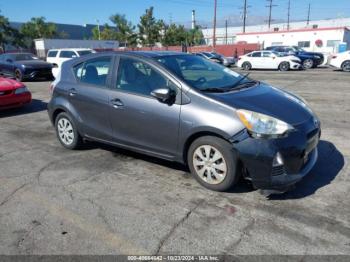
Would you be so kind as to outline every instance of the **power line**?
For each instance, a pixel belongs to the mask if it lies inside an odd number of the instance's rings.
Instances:
[[[272,19],[272,8],[277,6],[278,5],[273,5],[273,0],[267,0],[269,3],[269,5],[265,6],[269,8],[269,16],[268,23],[268,27],[270,30]]]

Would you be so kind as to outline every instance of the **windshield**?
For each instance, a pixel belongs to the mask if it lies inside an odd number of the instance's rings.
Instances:
[[[20,61],[33,60],[37,60],[38,58],[31,54],[15,54],[17,55],[13,55],[13,60],[16,61]]]
[[[77,51],[80,57],[81,56],[87,55],[92,53],[92,51],[90,50],[84,50],[82,51]]]
[[[301,52],[305,52],[305,50],[304,49],[297,46],[293,46],[293,47],[295,50],[296,51]]]
[[[230,89],[235,88],[237,83],[240,82],[240,85],[246,82],[253,82],[247,79],[243,79],[242,80],[243,76],[229,69],[215,63],[194,55],[174,55],[170,56],[167,56],[156,58],[158,62],[162,63],[167,69],[171,71],[181,79],[192,87],[197,89],[201,91],[211,91],[224,92]]]

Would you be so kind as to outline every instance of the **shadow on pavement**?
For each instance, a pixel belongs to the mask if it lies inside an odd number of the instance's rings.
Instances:
[[[184,172],[185,177],[192,177],[189,169],[186,165],[179,163],[165,160],[150,156],[120,148],[104,144],[101,144],[97,142],[87,142],[82,150],[89,150],[98,148],[104,150],[109,151],[117,158],[123,158],[127,160],[128,157],[148,162],[166,167],[172,169]],[[246,193],[251,192],[256,190],[252,186],[250,182],[245,180],[242,177],[238,182],[233,188],[228,191],[228,193]]]
[[[33,99],[31,103],[22,107],[18,108],[11,109],[7,109],[3,111],[0,111],[0,118],[4,118],[22,115],[34,113],[47,110],[47,103],[37,99]]]
[[[300,199],[314,194],[317,190],[330,184],[340,172],[344,165],[344,157],[340,151],[331,143],[327,141],[321,140],[318,146],[319,157],[314,167],[308,175],[304,179],[297,183],[295,189],[281,195],[272,195],[268,199],[275,200]]]

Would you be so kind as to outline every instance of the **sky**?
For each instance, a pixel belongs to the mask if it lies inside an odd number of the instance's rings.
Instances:
[[[10,21],[19,22],[23,22],[27,21],[32,17],[44,16],[47,20],[51,22],[82,25],[85,24],[96,24],[97,19],[100,24],[109,23],[109,17],[115,13],[125,14],[128,19],[137,24],[141,15],[145,12],[146,8],[153,6],[156,18],[161,19],[169,23],[170,21],[182,24],[189,25],[191,18],[191,10],[195,8],[197,21],[204,26],[211,26],[213,18],[213,12],[214,0],[16,0],[0,0],[0,6],[1,14],[9,18]],[[308,4],[311,3],[311,20],[341,17],[350,17],[350,0],[291,0],[291,20],[306,20],[307,14]],[[217,16],[220,25],[227,19],[232,24],[239,23],[244,0],[218,0]],[[249,5],[248,22],[255,23],[264,21],[268,15],[267,0],[247,0]],[[278,21],[282,20],[286,20],[287,12],[288,0],[273,0],[273,4],[278,5],[272,9],[273,18]]]

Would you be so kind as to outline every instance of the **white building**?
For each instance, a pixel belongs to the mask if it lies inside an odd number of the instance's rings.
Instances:
[[[269,39],[273,36],[274,40],[273,42],[281,42],[286,45],[298,45],[299,41],[291,38],[296,36],[300,36],[302,40],[310,41],[310,48],[305,48],[312,50],[314,47],[311,42],[318,36],[324,42],[322,51],[327,52],[332,52],[333,50],[332,43],[347,42],[350,47],[350,38],[348,30],[344,29],[346,27],[350,28],[350,18],[336,18],[338,19],[333,19],[310,21],[308,26],[305,21],[297,22],[290,22],[290,31],[287,31],[287,23],[282,23],[272,24],[270,30],[269,29],[267,24],[250,26],[246,26],[246,35],[249,43],[262,43],[266,46],[273,43],[271,40],[268,44],[265,40],[260,40],[265,37]],[[231,44],[240,41],[244,41],[242,31],[242,26],[238,27],[220,28],[216,28],[216,44]],[[212,45],[213,28],[209,29],[203,29],[203,34],[206,41],[207,45]],[[293,37],[288,32],[294,32],[302,30],[304,31],[297,34],[293,34]],[[286,35],[286,31],[289,37],[281,38],[282,34]],[[259,34],[266,34],[261,39]],[[331,28],[333,30],[323,30]],[[260,39],[256,39],[258,35]],[[255,35],[255,42],[253,40]]]
[[[339,44],[347,44],[347,50],[350,46],[350,30],[345,27],[330,27],[328,28],[304,29],[296,29],[287,31],[265,32],[252,32],[243,34],[241,33],[237,34],[236,41],[238,42],[255,43],[259,43],[263,49],[264,48],[270,46],[282,45],[297,46],[301,47],[308,51],[312,51],[326,53],[337,53],[339,48]]]

